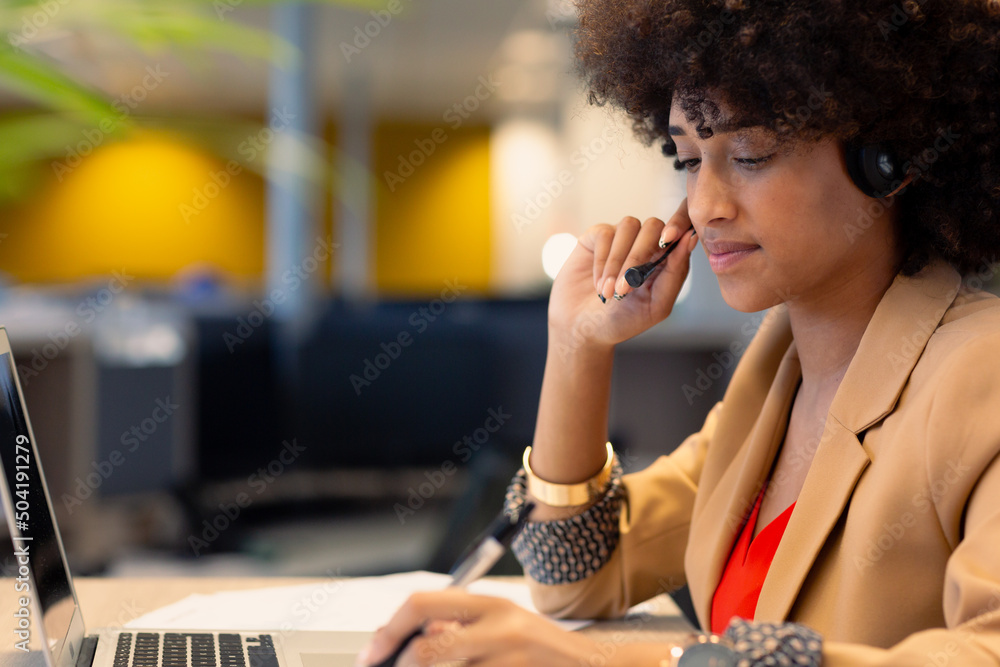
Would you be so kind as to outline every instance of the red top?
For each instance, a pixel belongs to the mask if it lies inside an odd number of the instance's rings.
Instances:
[[[791,504],[784,512],[763,528],[757,536],[753,537],[757,518],[764,492],[762,491],[757,500],[750,516],[738,537],[713,598],[711,614],[711,632],[719,634],[723,633],[734,615],[749,620],[753,618],[763,583],[795,504]]]

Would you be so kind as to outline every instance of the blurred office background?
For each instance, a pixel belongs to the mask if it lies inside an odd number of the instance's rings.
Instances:
[[[347,0],[303,4],[234,0],[52,0],[37,2],[0,2],[4,44],[0,59],[0,321],[9,334],[69,556],[79,573],[138,574],[179,573],[374,574],[413,569],[444,570],[500,507],[504,489],[531,437],[546,348],[546,302],[553,272],[579,232],[598,222],[671,215],[683,195],[682,179],[657,149],[633,141],[627,121],[608,110],[589,106],[572,73],[569,1]],[[615,372],[610,434],[628,469],[642,468],[699,426],[762,318],[728,311],[699,250],[684,298],[669,321],[619,349]]]

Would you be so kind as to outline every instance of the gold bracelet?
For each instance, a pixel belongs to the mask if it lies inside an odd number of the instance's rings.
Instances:
[[[589,479],[575,484],[559,484],[546,481],[536,476],[531,469],[529,462],[531,447],[526,448],[523,455],[523,466],[526,473],[528,492],[537,500],[548,506],[557,507],[568,507],[585,505],[591,502],[603,493],[610,479],[614,457],[612,445],[609,441],[606,445],[607,451],[607,460],[600,472]]]

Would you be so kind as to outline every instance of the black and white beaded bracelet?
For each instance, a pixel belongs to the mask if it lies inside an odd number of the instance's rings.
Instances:
[[[512,545],[512,550],[528,576],[542,584],[571,583],[585,579],[601,568],[610,558],[619,541],[619,520],[623,498],[622,469],[616,457],[606,492],[601,499],[581,513],[568,519],[527,523]],[[521,509],[527,496],[526,474],[523,468],[513,477],[505,496],[504,511],[510,514]]]

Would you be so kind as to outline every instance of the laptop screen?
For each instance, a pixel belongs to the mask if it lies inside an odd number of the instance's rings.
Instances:
[[[0,358],[0,464],[5,484],[3,503],[13,545],[18,574],[16,593],[18,599],[35,603],[43,619],[39,629],[31,609],[24,612],[24,620],[17,623],[21,633],[15,647],[26,649],[44,638],[54,659],[58,660],[71,626],[76,608],[76,601],[40,464],[15,375],[15,367],[4,332],[0,329]]]

